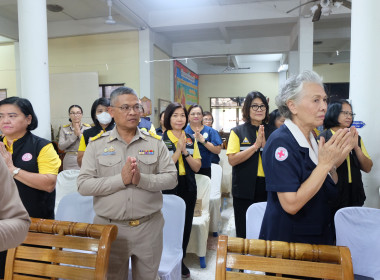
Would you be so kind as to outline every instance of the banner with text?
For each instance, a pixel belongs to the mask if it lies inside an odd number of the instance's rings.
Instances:
[[[198,84],[199,80],[199,75],[198,75],[177,61],[174,61],[174,91],[175,89],[174,97],[174,101],[184,105],[187,108],[194,104],[198,104],[199,100]]]

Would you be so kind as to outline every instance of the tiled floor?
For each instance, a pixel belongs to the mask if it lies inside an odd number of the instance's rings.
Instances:
[[[217,242],[217,237],[213,237],[210,233],[208,240],[206,258],[206,268],[200,268],[199,257],[195,254],[187,254],[184,261],[190,270],[191,275],[190,279],[195,280],[210,280],[215,279],[216,254]],[[221,213],[222,217],[222,220],[219,234],[223,234],[231,236],[235,236],[235,228],[233,211],[232,202],[232,198],[226,198],[222,200],[223,208]]]

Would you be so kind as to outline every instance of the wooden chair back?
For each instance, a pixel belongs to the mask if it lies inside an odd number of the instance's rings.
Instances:
[[[353,280],[353,270],[350,251],[347,247],[321,245],[315,245],[300,243],[293,243],[252,239],[247,239],[224,236],[219,236],[218,242],[216,266],[216,275],[215,279],[219,280],[238,279],[274,279],[305,279],[305,277],[310,277],[328,279],[336,279]],[[247,271],[264,272],[268,274],[259,274],[247,273]]]
[[[101,225],[42,219],[32,218],[32,222],[27,236],[24,242],[16,248],[8,250],[5,271],[5,280],[19,280],[58,279],[56,278],[84,280],[85,279],[106,279],[110,252],[111,244],[116,238],[118,230],[116,225]]]

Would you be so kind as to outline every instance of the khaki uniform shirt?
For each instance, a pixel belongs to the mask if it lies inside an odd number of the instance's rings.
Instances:
[[[75,135],[74,130],[72,124],[68,124],[61,127],[60,132],[58,145],[60,150],[64,150],[67,154],[69,152],[73,152],[75,153],[78,151],[81,135],[79,136]],[[91,128],[90,124],[82,123],[80,129],[82,134],[84,130]]]
[[[136,134],[128,145],[119,135],[116,127],[112,130],[93,138],[87,147],[83,157],[81,171],[78,177],[78,191],[83,195],[94,196],[94,209],[97,215],[110,219],[121,220],[126,220],[137,219],[154,213],[158,211],[162,208],[162,195],[161,190],[172,189],[177,185],[177,170],[167,148],[159,136],[152,136],[145,132],[136,129]],[[125,186],[122,180],[121,171],[126,161],[128,156],[136,157],[141,177],[138,185],[129,184]]]
[[[29,216],[19,196],[18,189],[2,157],[0,155],[0,178],[1,182],[0,187],[0,251],[3,251],[7,249],[17,247],[25,238],[29,229],[30,221]]]

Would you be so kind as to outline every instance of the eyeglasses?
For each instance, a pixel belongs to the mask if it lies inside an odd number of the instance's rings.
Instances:
[[[341,113],[343,113],[346,117],[350,117],[352,118],[356,115],[354,113],[347,111],[341,111]]]
[[[119,106],[113,106],[111,107],[119,108],[122,112],[127,113],[125,112],[129,112],[133,109],[134,112],[141,112],[142,110],[142,105],[138,104],[136,104],[132,106],[127,105],[123,105],[118,107]]]
[[[266,106],[264,104],[260,105],[258,105],[254,104],[250,106],[254,111],[258,111],[260,109],[262,111],[266,111]]]
[[[71,115],[79,116],[83,114],[80,112],[75,112],[77,113],[73,112],[68,113]]]
[[[197,113],[192,113],[189,115],[194,116],[199,116],[203,114],[199,112]]]
[[[214,121],[212,120],[214,119],[204,118],[203,117],[203,121],[210,122]]]

